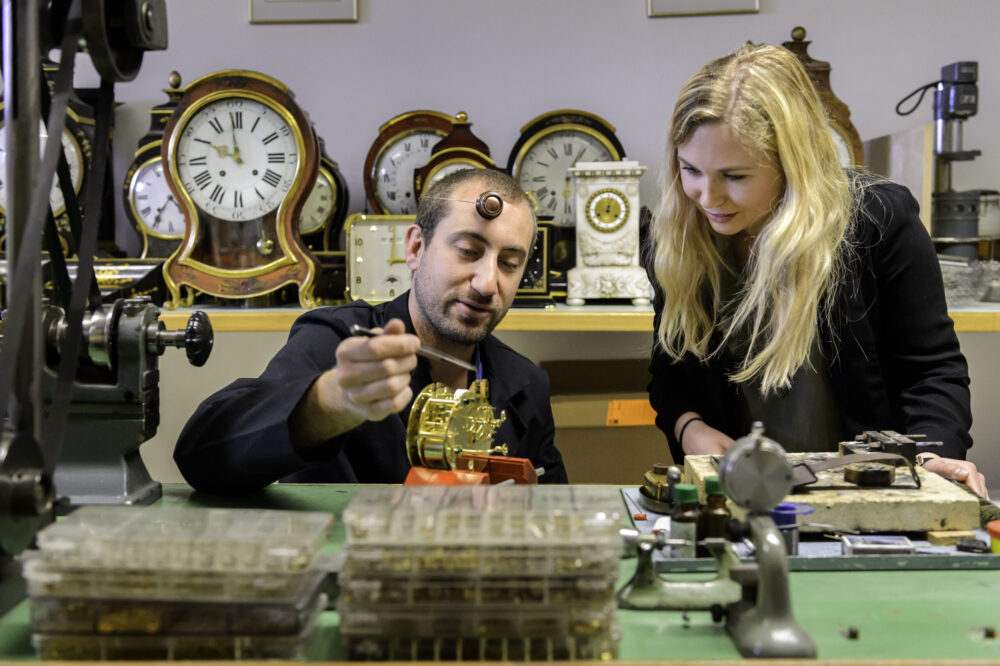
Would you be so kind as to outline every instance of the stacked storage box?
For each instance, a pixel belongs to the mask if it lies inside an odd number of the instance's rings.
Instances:
[[[360,490],[343,514],[346,529],[345,560],[339,578],[341,593],[337,606],[343,643],[352,659],[500,661],[606,659],[615,657],[620,636],[614,593],[622,547],[620,532],[624,504],[616,488],[503,485],[499,486],[370,487]]]
[[[314,566],[317,554],[327,541],[334,517],[330,513],[178,507],[108,507],[86,506],[38,532],[38,550],[26,554],[23,569],[30,599],[32,640],[41,659],[124,659],[303,659],[320,612],[325,608],[324,574]]]

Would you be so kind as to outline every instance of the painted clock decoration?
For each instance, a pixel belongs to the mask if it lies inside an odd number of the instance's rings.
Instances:
[[[581,163],[569,169],[575,199],[576,221],[576,265],[568,271],[567,305],[581,305],[591,299],[630,299],[635,306],[649,306],[650,285],[645,271],[640,264],[639,199],[639,180],[646,168],[633,161]]]
[[[297,227],[302,208],[316,181],[319,158],[318,141],[307,118],[284,83],[263,74],[245,70],[226,70],[202,77],[189,86],[164,131],[162,153],[167,181],[186,218],[185,236],[179,248],[164,264],[164,278],[172,299],[165,304],[167,308],[192,304],[195,290],[221,298],[243,299],[267,294],[289,284],[297,284],[300,305],[307,308],[314,306],[313,292],[319,262],[303,243]],[[181,288],[188,288],[187,295],[181,299]]]

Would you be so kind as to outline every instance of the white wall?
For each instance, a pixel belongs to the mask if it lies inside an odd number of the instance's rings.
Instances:
[[[955,166],[955,187],[1000,189],[1000,82],[1000,53],[996,48],[996,26],[1000,24],[1000,3],[993,0],[761,0],[758,14],[648,19],[645,0],[358,0],[360,17],[357,23],[266,25],[249,23],[249,0],[167,0],[170,48],[146,55],[136,80],[118,85],[115,173],[120,183],[139,138],[148,128],[148,108],[163,101],[170,70],[179,70],[185,83],[217,70],[240,67],[265,72],[288,84],[309,114],[348,181],[354,212],[364,210],[363,160],[380,124],[399,113],[417,108],[467,112],[477,135],[489,144],[494,160],[504,165],[523,124],[540,113],[560,108],[579,108],[599,114],[615,125],[628,156],[650,167],[643,179],[643,203],[653,201],[667,119],[680,86],[699,66],[747,41],[778,43],[789,39],[793,26],[806,26],[812,57],[831,62],[833,91],[851,107],[853,120],[864,140],[931,121],[930,98],[912,116],[898,117],[893,109],[900,99],[922,84],[937,80],[942,66],[961,59],[980,62],[980,113],[967,123],[965,146],[984,151],[978,161]],[[93,87],[98,81],[86,58],[80,58],[76,85]],[[139,244],[122,228],[118,243],[136,251]]]

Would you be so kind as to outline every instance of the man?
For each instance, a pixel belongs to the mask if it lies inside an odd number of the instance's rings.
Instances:
[[[464,390],[478,374],[489,382],[489,399],[494,411],[505,410],[506,418],[495,434],[496,443],[508,443],[510,456],[527,458],[544,469],[541,482],[566,483],[566,474],[555,439],[547,374],[490,334],[510,308],[537,232],[531,201],[511,178],[496,170],[472,169],[450,174],[430,188],[420,202],[416,222],[406,232],[406,261],[413,274],[412,289],[394,300],[374,307],[362,302],[307,312],[294,323],[288,340],[258,379],[239,379],[202,402],[179,436],[173,456],[188,483],[199,491],[217,493],[248,493],[279,479],[290,482],[402,483],[410,467],[404,445],[410,408],[417,393],[433,381]],[[498,192],[504,202],[500,214],[491,220],[481,216],[474,202],[486,191]],[[435,348],[476,365],[476,374],[444,361],[416,355],[419,345]],[[376,337],[351,337],[353,323],[384,332]]]

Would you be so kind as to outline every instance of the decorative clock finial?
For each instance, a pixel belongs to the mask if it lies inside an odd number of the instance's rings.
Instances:
[[[168,79],[168,85],[172,88],[180,88],[182,80],[180,74],[175,70],[170,72]]]
[[[460,111],[456,114],[456,118],[457,118],[459,122],[466,122],[468,117],[466,112],[462,111]]]
[[[801,26],[795,26],[791,32],[791,36],[794,41],[800,42],[804,40],[806,36],[806,29]]]

